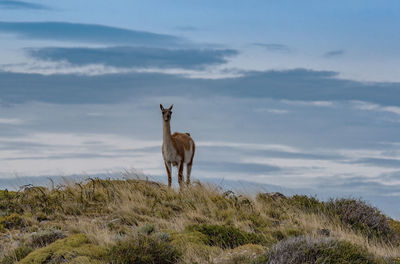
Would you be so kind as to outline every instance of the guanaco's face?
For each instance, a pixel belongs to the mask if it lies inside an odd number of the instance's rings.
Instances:
[[[173,105],[170,106],[170,108],[166,109],[161,105],[163,104],[160,104],[160,108],[162,112],[162,114],[163,120],[167,122],[171,120],[172,112]]]

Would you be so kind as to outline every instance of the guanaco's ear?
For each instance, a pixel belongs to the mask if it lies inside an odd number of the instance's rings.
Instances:
[[[173,106],[173,104],[172,104],[169,109],[170,110],[172,110]]]
[[[160,108],[163,112],[164,108],[162,105],[163,104],[160,104]]]

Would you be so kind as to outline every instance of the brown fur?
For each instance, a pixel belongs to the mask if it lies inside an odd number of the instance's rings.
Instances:
[[[178,155],[180,156],[183,161],[184,157],[184,151],[187,150],[187,151],[190,150],[190,142],[193,142],[192,138],[188,135],[185,133],[181,133],[175,132],[175,133],[171,135],[171,137],[174,147],[177,151]]]

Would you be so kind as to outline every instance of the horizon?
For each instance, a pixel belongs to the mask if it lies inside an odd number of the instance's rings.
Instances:
[[[29,1],[0,0],[0,163],[0,189],[5,187],[8,178],[117,174],[132,168],[147,176],[167,178],[161,154],[162,122],[159,104],[174,105],[171,126],[173,131],[190,132],[197,146],[191,176],[199,180],[224,179],[231,181],[243,181],[321,197],[351,196],[364,199],[392,217],[400,220],[400,210],[397,204],[400,197],[400,58],[399,45],[400,3],[396,1],[303,1],[253,1],[242,3],[227,1],[177,2],[153,1],[116,1],[112,6],[105,1]],[[172,182],[178,182],[175,168]]]

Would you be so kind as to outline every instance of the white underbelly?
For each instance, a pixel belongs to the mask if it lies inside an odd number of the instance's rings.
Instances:
[[[163,152],[163,156],[165,161],[173,163],[177,163],[180,162],[181,159],[180,158],[175,150],[176,149],[172,149],[165,147]]]
[[[189,150],[185,150],[184,155],[184,163],[189,163],[191,160],[192,156],[193,146],[191,145]]]

